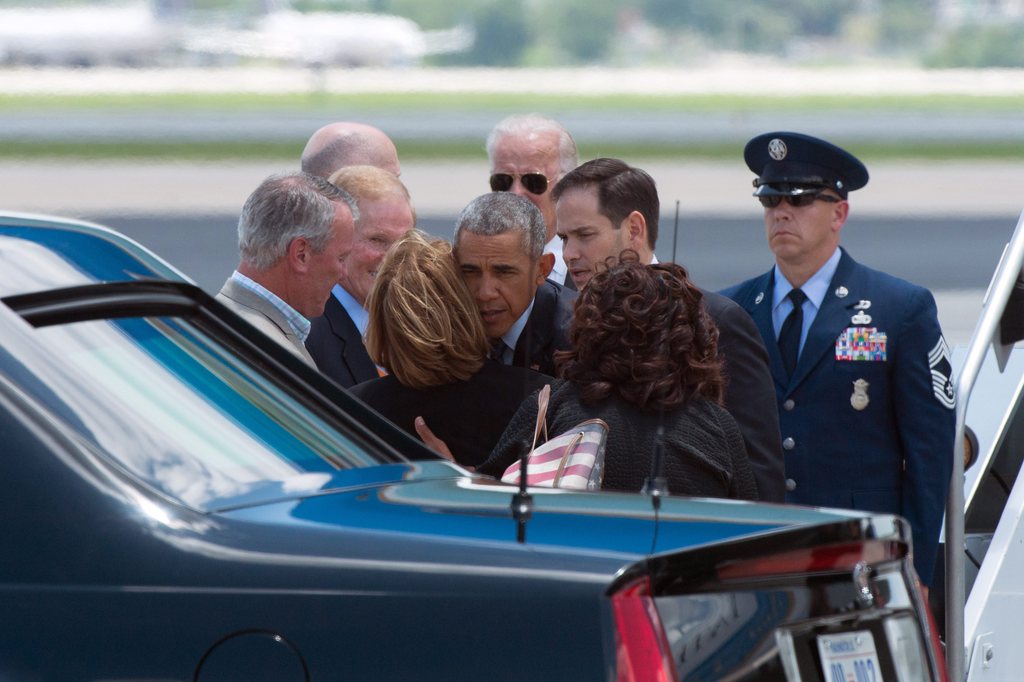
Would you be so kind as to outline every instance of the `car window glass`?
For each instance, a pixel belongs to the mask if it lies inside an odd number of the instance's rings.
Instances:
[[[338,470],[379,463],[325,420],[187,321],[171,318],[128,318],[81,322],[37,328],[33,333],[34,351],[27,356],[34,361],[28,372],[20,371],[22,388],[94,447],[152,485],[196,508],[209,509],[320,490]],[[0,371],[12,375],[2,365],[14,361],[6,352],[0,360]]]

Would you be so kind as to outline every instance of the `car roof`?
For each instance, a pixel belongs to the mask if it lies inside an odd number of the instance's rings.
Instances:
[[[0,297],[95,283],[160,279],[184,282],[192,282],[189,277],[133,240],[111,229],[85,221],[22,213],[0,212]]]

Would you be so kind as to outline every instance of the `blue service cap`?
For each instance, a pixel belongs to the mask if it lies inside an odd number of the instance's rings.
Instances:
[[[848,192],[865,186],[868,181],[868,171],[862,162],[848,152],[824,140],[807,135],[790,132],[772,132],[757,136],[747,143],[744,150],[744,158],[749,168],[759,176],[754,182],[755,196],[772,195],[796,195],[813,188],[827,187],[836,191],[841,197],[846,198]]]

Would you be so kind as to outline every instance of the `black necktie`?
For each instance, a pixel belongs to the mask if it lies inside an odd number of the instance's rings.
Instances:
[[[564,286],[571,290],[577,290],[576,284],[571,275],[568,271],[564,280]]]
[[[802,306],[807,297],[800,289],[793,289],[786,296],[793,302],[793,309],[785,320],[781,328],[778,340],[779,350],[788,375],[792,374],[798,359],[800,339],[803,325],[803,319]]]
[[[504,364],[504,356],[507,346],[502,339],[499,338],[492,342],[489,357],[491,360],[495,360],[503,364]]]

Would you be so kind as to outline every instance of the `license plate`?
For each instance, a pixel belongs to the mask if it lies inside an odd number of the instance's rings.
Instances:
[[[819,635],[816,639],[825,682],[882,682],[879,660],[872,633],[866,630],[849,632]]]

